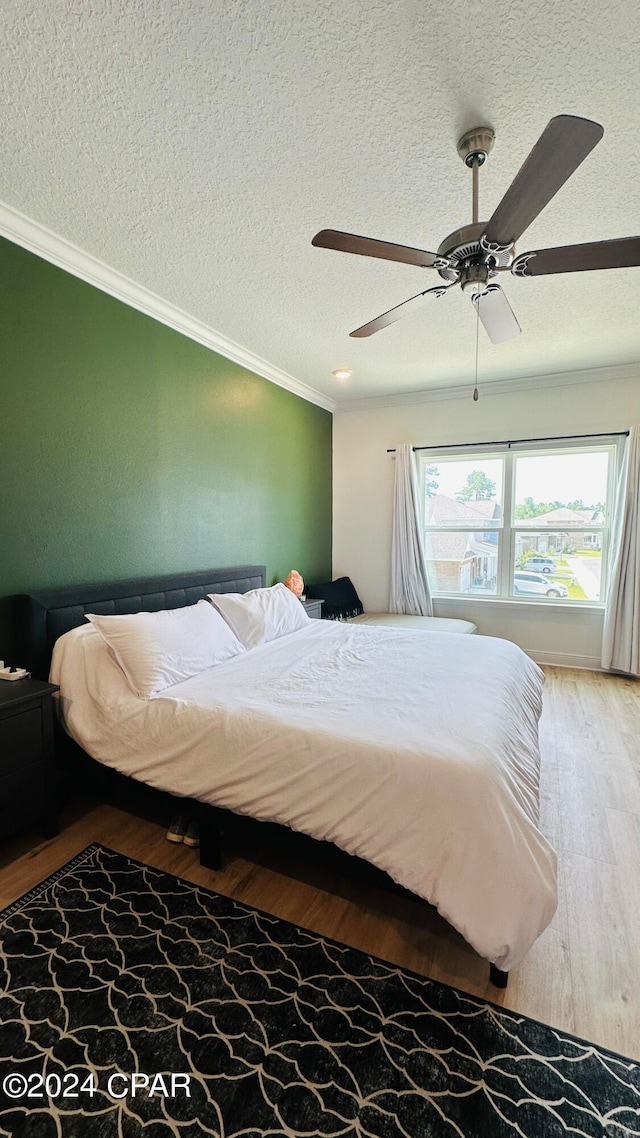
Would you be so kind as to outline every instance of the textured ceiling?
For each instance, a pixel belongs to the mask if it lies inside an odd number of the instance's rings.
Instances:
[[[589,0],[450,0],[445,4],[428,0],[233,0],[136,0],[3,0],[1,7],[0,92],[4,100],[0,198],[298,380],[336,400],[463,384],[474,376],[475,322],[472,306],[459,290],[367,340],[349,340],[348,331],[440,280],[431,271],[311,248],[311,237],[319,228],[332,227],[434,250],[446,234],[471,220],[471,176],[456,154],[456,140],[465,129],[485,121],[496,130],[495,150],[481,173],[480,216],[487,219],[551,116],[564,112],[593,118],[605,125],[604,139],[519,242],[518,250],[630,235],[640,232],[640,11],[636,0],[611,0],[606,8]],[[640,361],[640,268],[532,279],[501,278],[524,333],[502,346],[480,341],[480,376],[495,380]],[[353,379],[340,386],[330,374],[340,364],[353,368]]]

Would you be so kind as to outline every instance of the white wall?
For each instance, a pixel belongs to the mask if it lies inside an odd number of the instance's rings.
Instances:
[[[619,379],[551,387],[533,387],[501,394],[481,395],[477,403],[469,399],[435,400],[379,408],[338,412],[334,415],[334,451],[333,576],[350,575],[368,611],[388,610],[394,462],[386,449],[404,441],[416,445],[458,443],[623,430],[640,421],[640,365],[637,379]],[[472,597],[436,602],[436,615],[460,616],[474,621],[481,632],[513,640],[538,661],[588,667],[599,667],[603,610],[588,610],[559,605],[548,608],[520,601],[494,601]]]

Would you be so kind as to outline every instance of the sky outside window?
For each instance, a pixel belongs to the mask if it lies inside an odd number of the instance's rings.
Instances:
[[[536,502],[549,502],[558,501],[564,504],[581,499],[586,507],[606,501],[608,478],[609,452],[601,451],[582,454],[516,456],[515,504],[520,504],[530,497]],[[428,466],[437,468],[438,473],[426,477],[438,484],[435,492],[454,499],[463,490],[470,475],[477,471],[483,472],[496,488],[494,499],[502,504],[502,459],[441,460],[436,458],[426,460]]]
[[[536,502],[549,502],[558,501],[565,505],[580,499],[586,507],[606,503],[608,476],[609,452],[603,451],[583,454],[519,456],[516,460],[515,504],[520,505],[529,497]]]
[[[427,460],[427,467],[436,467],[439,473],[435,475],[427,475],[427,480],[437,482],[438,487],[435,492],[455,499],[458,493],[462,492],[466,486],[468,477],[477,471],[484,473],[490,481],[495,484],[496,490],[492,500],[502,503],[503,463],[502,459],[476,459],[457,461],[448,460],[442,461],[436,458]]]

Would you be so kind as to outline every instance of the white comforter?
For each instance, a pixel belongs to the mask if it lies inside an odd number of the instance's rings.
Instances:
[[[251,650],[145,701],[134,696],[98,632],[84,625],[56,643],[51,679],[59,685],[68,732],[96,759],[148,784],[262,819],[273,820],[333,843],[387,871],[396,881],[434,904],[480,954],[505,970],[517,964],[550,921],[556,908],[556,857],[537,825],[539,762],[537,723],[541,708],[542,672],[518,647],[504,640],[314,621],[303,630]]]

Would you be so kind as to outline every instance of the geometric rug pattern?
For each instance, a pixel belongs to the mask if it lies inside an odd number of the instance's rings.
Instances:
[[[327,939],[94,844],[0,915],[0,1134],[18,1138],[278,1138],[578,1138],[628,1138],[640,1135],[640,1064]]]

